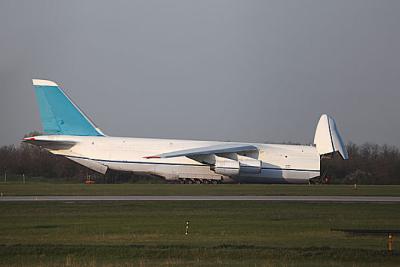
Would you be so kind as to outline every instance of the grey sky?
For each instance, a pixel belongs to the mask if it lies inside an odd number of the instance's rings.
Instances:
[[[95,122],[107,134],[117,136],[148,137],[212,140],[292,142],[311,143],[319,114],[326,113],[334,116],[346,141],[385,143],[399,146],[400,112],[400,1],[358,1],[354,0],[332,1],[281,1],[217,1],[160,1],[6,1],[0,2],[0,145],[15,143],[27,132],[41,129],[38,113],[30,78],[42,78],[56,81]]]

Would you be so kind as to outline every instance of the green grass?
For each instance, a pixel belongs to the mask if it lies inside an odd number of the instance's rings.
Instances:
[[[207,202],[69,202],[0,203],[0,266],[400,266],[399,242],[395,243],[396,255],[388,256],[385,251],[386,239],[382,236],[360,236],[352,237],[336,232],[331,232],[330,228],[400,228],[400,204],[322,204],[282,203],[213,201]],[[190,220],[189,235],[185,235],[185,223]]]
[[[92,185],[78,184],[38,183],[0,183],[0,192],[7,196],[28,195],[26,196],[38,195],[261,195],[322,195],[363,196],[400,196],[400,186],[358,185],[356,191],[352,185],[277,185],[237,184],[203,185],[158,184],[96,184]]]

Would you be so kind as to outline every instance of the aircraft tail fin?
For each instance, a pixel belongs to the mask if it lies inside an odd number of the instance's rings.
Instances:
[[[348,153],[342,138],[336,125],[335,120],[331,117],[325,114],[323,114],[320,119],[317,126],[314,139],[314,143],[316,146],[317,150],[320,155],[330,154],[336,152],[340,154],[343,159],[348,159]]]
[[[50,135],[62,135],[85,136],[105,136],[84,113],[72,101],[61,89],[56,83],[46,80],[32,79],[39,108],[41,121],[44,133]]]

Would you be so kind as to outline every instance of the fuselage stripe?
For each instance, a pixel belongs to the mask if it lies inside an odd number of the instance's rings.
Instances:
[[[72,156],[66,155],[61,155],[70,158],[74,158],[90,160],[101,162],[119,163],[124,164],[146,164],[153,165],[151,164],[158,165],[164,165],[185,166],[191,166],[200,167],[209,166],[211,165],[200,164],[196,164],[176,163],[172,163],[152,162],[130,161],[113,160],[93,159],[85,157]],[[318,172],[321,170],[303,169],[282,168],[268,167],[261,167],[261,169],[269,170],[273,170],[300,171]],[[253,166],[246,166],[246,168],[250,168]]]

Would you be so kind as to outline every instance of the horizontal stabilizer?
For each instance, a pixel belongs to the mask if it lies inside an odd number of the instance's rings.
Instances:
[[[32,144],[41,147],[52,150],[64,150],[69,149],[75,145],[77,144],[77,143],[73,141],[59,140],[46,140],[42,139],[39,137],[28,137],[23,139],[23,142]]]

